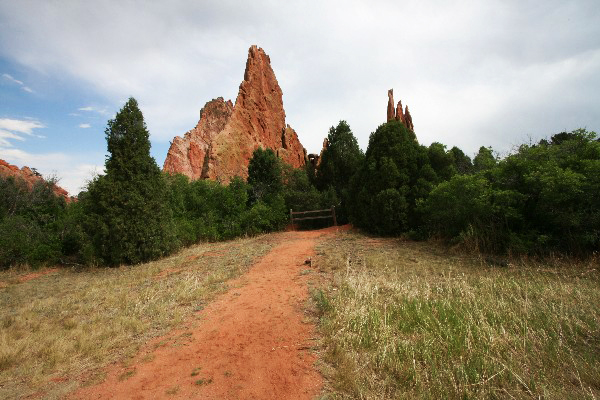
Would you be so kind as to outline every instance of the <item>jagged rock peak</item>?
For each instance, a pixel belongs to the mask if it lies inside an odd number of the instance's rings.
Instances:
[[[200,113],[200,120],[196,127],[181,137],[175,137],[168,152],[163,169],[171,173],[182,173],[193,179],[210,179],[227,182],[234,176],[247,177],[247,166],[254,150],[259,147],[270,148],[287,163],[295,167],[303,166],[306,162],[306,152],[300,142],[296,133],[285,121],[286,116],[283,106],[282,92],[271,66],[269,56],[260,48],[254,45],[249,48],[244,76],[234,105],[229,101],[218,98],[207,103]]]
[[[396,120],[401,122],[410,130],[414,132],[414,127],[410,113],[406,105],[404,113],[402,110],[402,104],[399,100],[395,109],[394,106],[393,89],[389,89],[388,94],[387,121]]]
[[[404,116],[404,120],[403,122],[408,129],[414,132],[414,127],[411,115],[409,111],[409,110],[407,105],[405,108]]]
[[[387,116],[387,120],[388,122],[394,119],[395,119],[394,101],[393,94],[393,89],[389,89],[388,92],[388,97]]]

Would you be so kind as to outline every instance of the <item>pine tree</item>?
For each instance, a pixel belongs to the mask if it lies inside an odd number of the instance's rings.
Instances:
[[[351,201],[349,197],[350,180],[359,169],[364,160],[364,155],[358,145],[356,138],[352,132],[347,122],[342,120],[338,123],[337,127],[331,127],[328,136],[328,145],[323,151],[319,166],[317,170],[316,183],[317,188],[322,192],[326,191],[330,187],[334,189],[337,197],[341,200],[341,204],[336,204],[337,209],[336,212],[339,223],[348,223],[348,205]]]
[[[107,265],[134,264],[154,259],[166,254],[173,249],[175,243],[172,214],[169,208],[167,186],[159,168],[150,154],[149,134],[141,112],[135,99],[130,98],[114,119],[109,120],[105,133],[109,155],[105,164],[106,174],[98,177],[88,185],[88,192],[82,199],[88,218],[87,229],[92,237],[97,256]]]

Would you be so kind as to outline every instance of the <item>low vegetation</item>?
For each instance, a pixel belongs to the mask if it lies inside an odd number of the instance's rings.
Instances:
[[[449,255],[445,249],[435,245],[398,239],[376,239],[350,232],[329,239],[318,248],[318,267],[328,278],[328,283],[312,294],[320,312],[320,329],[323,335],[325,373],[329,381],[327,398],[353,398],[370,399],[393,398],[504,398],[593,399],[600,396],[600,309],[600,273],[597,260],[576,264],[560,259],[540,264],[532,260],[513,265],[491,259],[470,258],[463,255]]]
[[[227,287],[226,281],[241,274],[259,257],[266,253],[274,243],[275,237],[263,236],[214,244],[203,244],[191,247],[164,259],[131,267],[108,268],[61,269],[25,282],[26,271],[12,268],[0,273],[0,398],[16,398],[38,393],[45,397],[60,396],[77,385],[80,378],[94,379],[95,376],[81,375],[113,361],[125,359],[133,354],[150,338],[158,336],[190,319],[209,300]]]

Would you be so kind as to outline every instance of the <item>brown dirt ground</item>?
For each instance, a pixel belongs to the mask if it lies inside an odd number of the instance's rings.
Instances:
[[[85,387],[71,394],[70,398],[89,399],[125,398],[132,399],[179,398],[224,399],[313,399],[321,392],[323,381],[315,366],[316,356],[312,348],[315,344],[315,327],[304,313],[308,296],[308,275],[302,272],[310,268],[304,261],[313,256],[318,237],[336,232],[337,227],[316,231],[285,233],[284,240],[252,267],[248,273],[230,283],[231,289],[197,314],[198,320],[188,322],[187,326],[148,343],[130,364],[114,364],[107,368],[105,381],[95,386]]]

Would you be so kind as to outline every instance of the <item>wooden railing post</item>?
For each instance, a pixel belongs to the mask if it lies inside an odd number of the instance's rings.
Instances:
[[[290,209],[290,215],[292,227],[292,230],[295,230],[294,223],[293,211],[294,210]]]
[[[337,226],[337,223],[335,211],[335,207],[333,205],[331,208],[333,218],[334,226]]]

